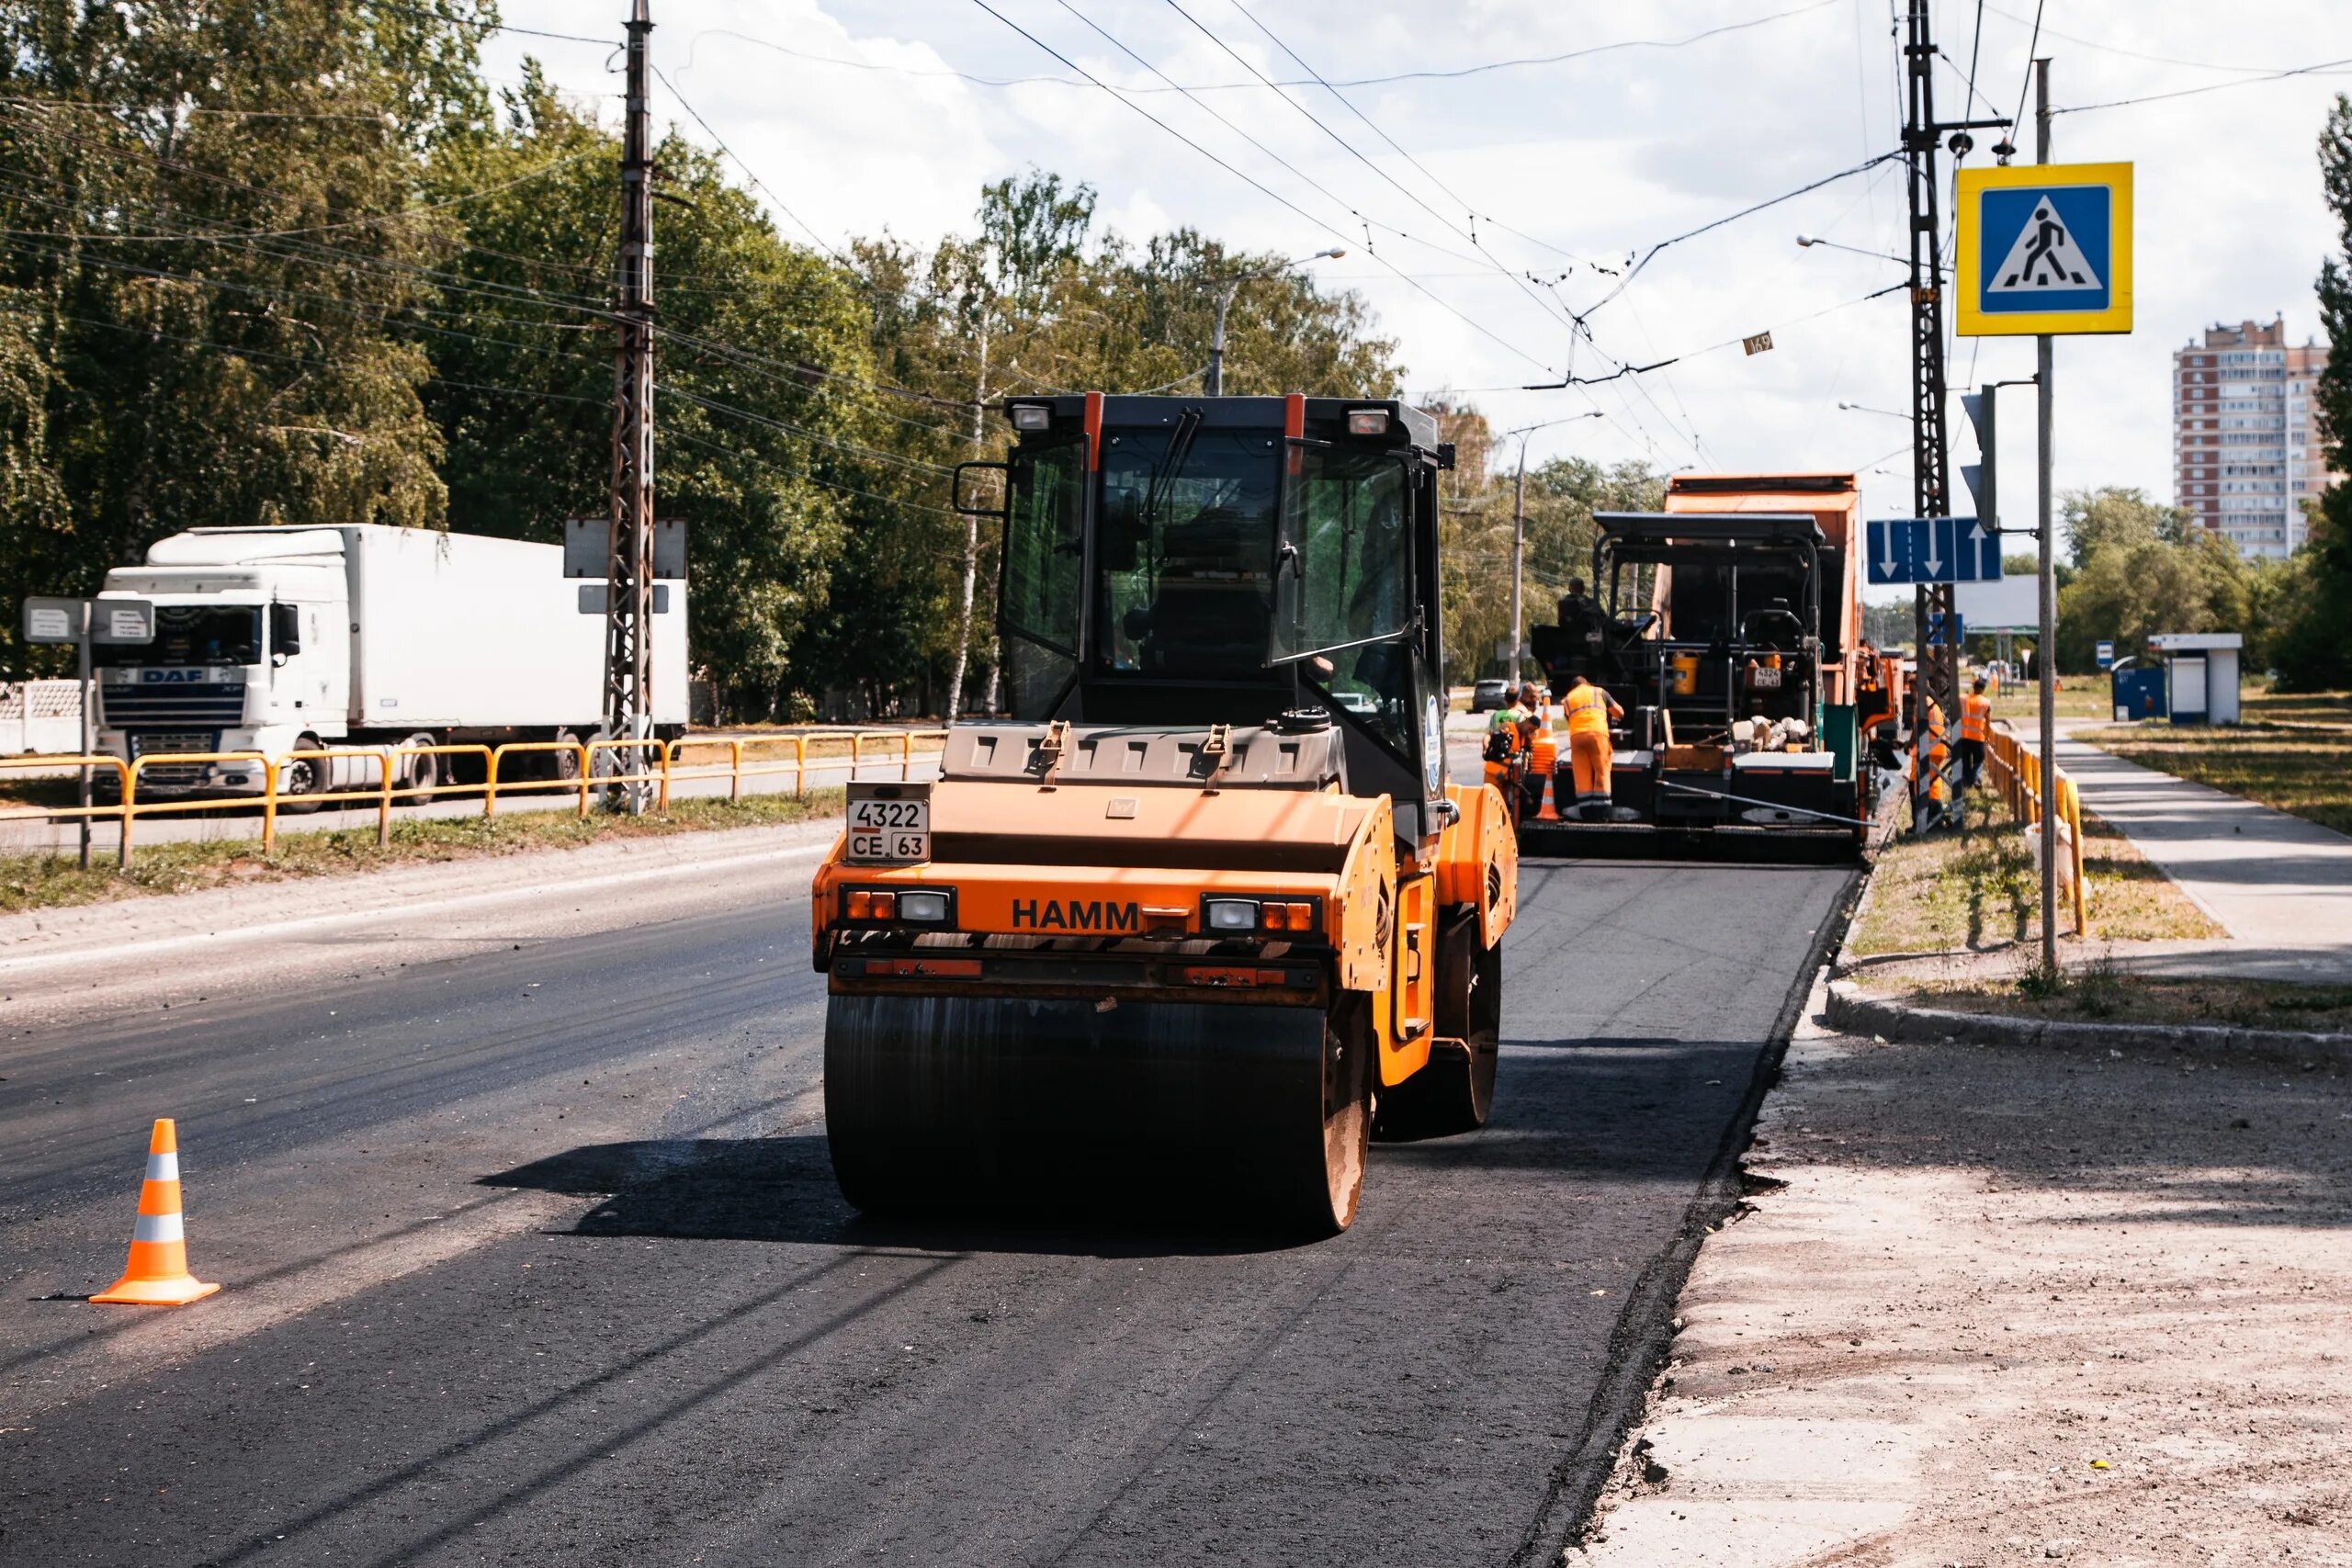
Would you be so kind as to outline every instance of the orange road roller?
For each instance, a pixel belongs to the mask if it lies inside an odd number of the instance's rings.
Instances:
[[[852,784],[845,829],[813,884],[813,960],[829,979],[824,1087],[832,1166],[846,1198],[868,1213],[920,1216],[1046,1203],[1120,1207],[1158,1194],[1244,1224],[1322,1235],[1350,1225],[1362,1191],[1369,1140],[1466,1134],[1485,1123],[1496,1077],[1503,933],[1514,913],[1517,844],[1499,793],[1448,780],[1439,598],[1437,476],[1453,459],[1428,414],[1397,401],[1296,397],[1201,400],[1092,394],[1011,400],[1009,460],[958,469],[957,508],[1003,522],[999,621],[1010,716],[951,728],[937,782]],[[967,501],[995,469],[994,505]]]

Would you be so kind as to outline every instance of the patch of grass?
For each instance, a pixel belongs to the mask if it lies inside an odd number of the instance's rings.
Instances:
[[[2109,681],[2103,676],[2068,676],[2055,696],[2055,712],[2060,719],[2109,719],[2113,711]],[[2031,680],[2006,682],[1996,695],[1993,716],[2023,728],[2039,726],[2039,689]]]
[[[2075,738],[2132,761],[2256,801],[2341,832],[2352,833],[2352,695],[2331,694],[2284,696],[2250,689],[2242,696],[2244,722],[2236,726],[2183,728],[2161,721],[2076,730]]]
[[[1929,980],[1908,986],[1905,998],[1919,1005],[1966,1011],[2073,1021],[2110,1021],[2141,1024],[2192,1024],[2335,1032],[2352,1031],[2352,989],[2273,981],[2168,978],[2127,974],[2103,963],[2067,972],[2054,984],[2033,973],[2017,979]]]
[[[276,855],[265,856],[257,840],[170,841],[135,848],[132,866],[119,870],[105,854],[85,873],[72,854],[0,856],[0,911],[62,907],[230,885],[322,876],[406,864],[447,862],[571,848],[614,840],[793,823],[840,814],[844,792],[836,788],[811,792],[804,800],[785,795],[750,795],[739,802],[698,798],[675,801],[668,811],[639,817],[597,812],[583,819],[562,811],[531,811],[490,818],[394,818],[389,845],[379,846],[374,828],[279,833]]]
[[[2039,940],[2039,885],[2024,834],[1988,791],[1978,791],[1964,799],[1964,828],[1919,839],[1899,835],[1878,858],[1869,905],[1850,939],[1856,955],[1969,949]],[[2087,908],[2095,933],[2124,941],[2220,937],[2225,934],[2120,833],[2086,813],[2085,850]],[[2070,914],[2061,899],[2062,941]]]

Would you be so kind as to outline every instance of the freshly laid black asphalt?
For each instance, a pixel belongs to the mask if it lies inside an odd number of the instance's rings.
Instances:
[[[411,966],[393,976],[6,1047],[0,1087],[0,1563],[1491,1563],[1555,1561],[1647,1370],[1694,1235],[1713,1211],[1770,1039],[1851,876],[1836,869],[1579,863],[1527,867],[1506,953],[1505,1040],[1493,1123],[1478,1135],[1376,1150],[1355,1228],[1316,1246],[1159,1229],[908,1229],[861,1221],[831,1186],[818,1097],[823,990],[807,965],[806,900]],[[77,1301],[119,1269],[149,1116],[178,1116],[193,1261],[224,1293],[179,1313],[116,1312]],[[297,1290],[300,1310],[234,1315]]]

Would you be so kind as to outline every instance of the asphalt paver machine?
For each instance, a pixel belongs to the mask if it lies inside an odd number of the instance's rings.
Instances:
[[[1452,459],[1428,414],[1399,402],[1296,397],[1201,400],[1090,394],[1012,400],[1010,461],[959,469],[959,507],[1004,519],[1000,626],[1010,716],[953,725],[937,783],[853,786],[847,829],[814,880],[813,957],[829,976],[824,1095],[833,1167],[845,1196],[864,1211],[903,1213],[1165,1199],[1295,1234],[1342,1230],[1356,1213],[1370,1136],[1416,1138],[1472,1131],[1486,1121],[1496,1073],[1503,933],[1514,912],[1517,852],[1499,793],[1448,779],[1438,602],[1437,475]],[[962,499],[1000,467],[1001,508]]]
[[[1526,853],[1574,855],[1621,850],[1644,855],[1688,850],[1732,856],[1847,858],[1860,853],[1871,805],[1871,774],[1858,729],[1858,700],[1866,700],[1856,561],[1850,550],[1860,502],[1853,475],[1826,474],[1674,477],[1661,513],[1597,513],[1592,574],[1602,626],[1593,649],[1572,648],[1557,628],[1534,628],[1535,650],[1561,686],[1575,669],[1610,692],[1625,712],[1612,735],[1610,808],[1604,819],[1523,819],[1519,837]],[[1564,745],[1556,796],[1573,801]]]

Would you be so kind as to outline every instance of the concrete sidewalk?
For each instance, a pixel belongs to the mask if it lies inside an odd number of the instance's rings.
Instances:
[[[2165,943],[2111,955],[2118,967],[2152,975],[2211,976],[2323,983],[2352,983],[2352,838],[2237,796],[2133,763],[2071,739],[2062,723],[2056,746],[2060,766],[2076,782],[2085,808],[2112,826],[2230,934],[2227,942]]]
[[[1682,1295],[1669,1365],[1572,1562],[1609,1568],[1817,1568],[1828,1562],[1904,1568],[2067,1560],[2120,1567],[2267,1562],[2352,1564],[2352,1495],[2340,1456],[2352,1419],[2352,1360],[2343,1333],[2352,1298],[2352,1095],[2337,1061],[2232,1050],[2115,1048],[2104,1041],[2018,1048],[1951,1043],[1889,1045],[1801,1027],[1747,1157],[1751,1209],[1708,1240]]]

